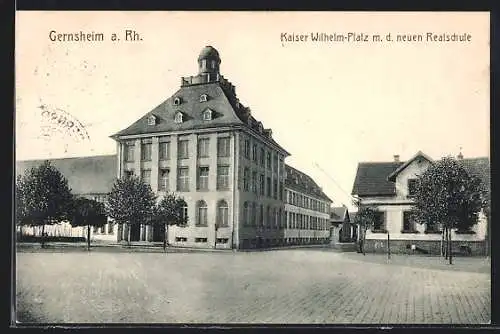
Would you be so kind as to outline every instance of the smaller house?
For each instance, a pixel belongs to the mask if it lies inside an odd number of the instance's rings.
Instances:
[[[353,219],[350,214],[347,207],[344,205],[340,207],[332,207],[330,214],[330,221],[331,225],[330,242],[331,244],[342,243],[348,243],[355,242],[357,238],[357,228],[353,223]]]

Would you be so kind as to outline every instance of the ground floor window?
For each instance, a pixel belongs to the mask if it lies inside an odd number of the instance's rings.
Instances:
[[[207,242],[207,238],[195,238],[195,242],[198,243],[205,243]]]
[[[220,244],[227,244],[228,242],[228,238],[217,238],[217,243]],[[248,239],[243,239],[245,244],[245,240],[246,240],[247,245],[248,243]]]
[[[177,237],[175,238],[176,242],[187,242],[187,238],[185,237]]]

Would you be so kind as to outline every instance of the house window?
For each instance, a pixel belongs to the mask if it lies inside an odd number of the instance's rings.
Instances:
[[[208,109],[204,111],[203,112],[202,116],[204,121],[208,121],[212,120],[212,110]]]
[[[175,98],[174,99],[174,105],[180,105],[181,101],[182,100],[178,97],[177,97]]]
[[[163,143],[159,143],[159,159],[162,160],[168,160],[170,155],[170,143],[168,142],[161,142]]]
[[[280,183],[280,187],[281,191],[279,193],[279,200],[283,200],[284,192],[285,192],[284,188],[284,184],[282,183]]]
[[[244,169],[244,173],[243,180],[244,184],[243,185],[244,191],[249,191],[250,175],[249,169],[246,166]]]
[[[414,196],[416,194],[417,188],[417,179],[408,179],[408,196]]]
[[[262,205],[260,205],[259,211],[260,216],[259,218],[261,227],[262,226],[266,225],[265,224],[264,219],[264,206]]]
[[[260,183],[259,191],[260,195],[264,195],[265,193],[265,177],[262,173],[260,176],[259,174],[259,185]]]
[[[273,157],[273,171],[277,173],[278,171],[278,156],[275,154]]]
[[[182,123],[183,121],[183,114],[181,112],[177,112],[175,115],[174,121],[176,122],[174,123]]]
[[[204,167],[199,167],[198,180],[198,189],[201,190],[208,190],[208,183],[209,171],[209,167],[203,166]]]
[[[217,143],[217,148],[218,156],[221,157],[226,157],[230,155],[230,138],[228,137],[219,137]]]
[[[135,145],[131,144],[127,144],[126,146],[125,144],[125,161],[128,162],[133,162],[135,159]]]
[[[195,242],[198,243],[205,243],[207,242],[207,238],[195,238]]]
[[[161,169],[159,172],[159,182],[158,187],[160,191],[165,191],[169,190],[169,169]]]
[[[181,159],[185,159],[189,158],[188,143],[189,143],[188,140],[180,140],[178,143],[178,158]]]
[[[186,242],[187,240],[187,238],[185,237],[176,237],[176,242]]]
[[[145,144],[141,144],[141,160],[144,161],[151,161],[151,154],[152,144],[150,143],[143,143]]]
[[[252,159],[255,163],[256,162],[258,161],[258,157],[257,155],[258,149],[256,144],[254,144],[252,148]]]
[[[244,142],[244,154],[245,158],[249,159],[250,157],[250,142],[247,138]]]
[[[198,142],[198,157],[208,157],[209,155],[209,139],[207,138],[200,138]]]
[[[208,209],[207,205],[205,201],[201,200],[202,201],[198,201],[197,206],[197,226],[207,226],[207,213]]]
[[[222,190],[230,189],[229,188],[229,166],[218,166],[217,175],[217,189]]]
[[[156,117],[154,115],[150,115],[147,120],[148,121],[148,125],[155,125],[156,123]]]
[[[251,218],[251,224],[252,226],[256,226],[257,214],[257,207],[255,202],[252,203]]]
[[[244,202],[243,213],[243,218],[245,227],[246,226],[249,224],[249,206],[248,202]]]
[[[260,151],[260,164],[263,168],[265,165],[265,153],[264,148],[261,148]]]
[[[267,152],[267,168],[270,169],[271,169],[271,153],[269,152]]]
[[[151,181],[151,170],[142,170],[141,173],[141,181],[146,184],[149,185],[150,185]]]
[[[178,183],[177,185],[178,191],[189,191],[189,170],[187,167],[183,167],[178,169]]]
[[[185,222],[181,225],[187,225],[188,219],[189,219],[188,214],[188,206],[186,205],[185,204],[182,208],[181,214],[182,213],[181,217],[183,222]]]
[[[402,232],[415,232],[416,230],[416,224],[414,219],[412,213],[408,211],[404,211],[403,214],[403,228]]]
[[[272,225],[272,220],[271,209],[268,205],[267,209],[266,220],[266,225],[267,227],[271,227]]]
[[[252,171],[252,179],[251,183],[252,191],[255,193],[259,192],[258,191],[257,174],[258,173],[254,171],[253,173]]]
[[[373,232],[385,232],[385,216],[384,212],[378,211],[380,212],[375,212],[375,215],[373,223]]]
[[[278,185],[277,180],[274,180],[273,183],[273,196],[276,200],[278,197]]]
[[[208,98],[207,94],[202,94],[200,97],[199,101],[202,102],[206,102]]]
[[[227,244],[228,242],[228,238],[217,238],[217,244]]]
[[[227,227],[228,225],[228,205],[226,201],[222,200],[218,202],[217,211],[217,221],[219,226],[222,227]]]
[[[279,224],[278,210],[275,208],[273,209],[274,223],[274,227],[277,228],[278,228]]]
[[[134,174],[134,171],[132,170],[129,170],[125,171],[125,178],[128,179],[132,178]]]
[[[267,177],[267,182],[266,184],[267,192],[266,192],[268,197],[271,197],[271,177]]]

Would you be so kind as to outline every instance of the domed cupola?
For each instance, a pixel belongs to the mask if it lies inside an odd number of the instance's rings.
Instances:
[[[210,46],[207,46],[202,49],[198,58],[199,70],[199,74],[219,74],[219,68],[221,61],[218,51],[214,47]]]

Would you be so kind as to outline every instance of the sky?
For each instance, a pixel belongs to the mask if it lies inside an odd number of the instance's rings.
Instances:
[[[391,161],[397,153],[401,160],[409,159],[420,150],[435,159],[462,152],[465,157],[489,156],[490,129],[489,80],[489,13],[430,12],[152,12],[16,12],[16,99],[15,126],[16,160],[86,156],[116,153],[116,144],[109,136],[128,126],[180,89],[180,77],[197,74],[197,55],[206,44],[218,49],[221,59],[221,73],[236,86],[236,93],[243,104],[251,108],[253,116],[273,131],[273,138],[291,153],[286,162],[311,176],[336,205],[344,204],[353,210],[350,196],[358,163],[368,161]],[[60,131],[44,118],[42,104],[48,110],[60,110],[87,135],[79,137]],[[103,33],[106,40],[78,42],[52,41],[49,37],[51,31],[61,34],[78,33]],[[358,37],[361,41],[313,42],[310,33],[344,34]],[[470,34],[470,40],[463,42],[426,41],[427,34]],[[282,41],[282,33],[309,36],[305,41]],[[422,41],[396,41],[397,35],[422,35]],[[137,31],[141,40],[125,41],[126,29]],[[111,33],[116,33],[121,41],[111,41]],[[373,41],[374,34],[381,35],[382,41]],[[385,40],[390,32],[392,41]]]

